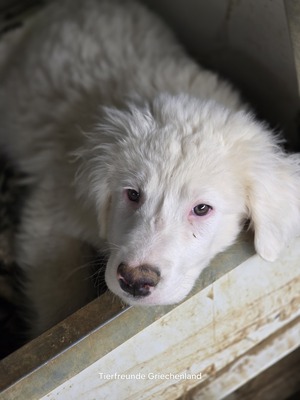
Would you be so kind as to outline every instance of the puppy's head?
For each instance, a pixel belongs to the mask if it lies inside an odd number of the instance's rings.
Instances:
[[[161,95],[150,104],[142,107],[131,105],[126,111],[106,110],[106,121],[90,138],[89,156],[83,174],[98,212],[100,233],[107,240],[110,250],[106,273],[107,286],[129,304],[168,304],[180,301],[188,294],[200,273],[214,256],[232,244],[241,230],[245,220],[249,218],[255,233],[255,246],[258,253],[267,260],[274,260],[289,240],[300,233],[300,175],[299,160],[282,152],[269,132],[244,112],[231,112],[214,103],[205,103],[189,97]]]

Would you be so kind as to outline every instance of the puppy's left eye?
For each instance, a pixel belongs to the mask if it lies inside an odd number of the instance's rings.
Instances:
[[[193,213],[197,216],[203,216],[207,215],[212,208],[211,206],[204,204],[199,204],[193,208]]]
[[[127,189],[127,196],[130,201],[138,203],[140,199],[140,193],[137,191],[133,189]]]

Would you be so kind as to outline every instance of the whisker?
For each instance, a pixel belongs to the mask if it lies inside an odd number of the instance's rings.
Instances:
[[[103,252],[111,252],[113,250],[120,250],[121,248],[121,246],[113,243],[107,243],[107,246],[106,247],[102,247],[101,250]]]
[[[91,265],[89,261],[88,263],[84,264],[81,265],[73,269],[62,277],[63,280],[67,281],[69,279],[75,274],[79,271],[85,269],[90,268]]]

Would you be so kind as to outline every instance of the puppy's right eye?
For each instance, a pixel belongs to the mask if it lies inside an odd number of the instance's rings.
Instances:
[[[137,191],[133,189],[127,189],[127,196],[130,201],[138,203],[140,199],[140,193]]]
[[[197,216],[204,216],[208,214],[212,209],[212,207],[206,204],[199,204],[193,208],[193,213]]]

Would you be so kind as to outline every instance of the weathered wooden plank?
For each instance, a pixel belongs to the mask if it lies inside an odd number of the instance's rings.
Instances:
[[[299,317],[265,339],[260,343],[252,348],[244,354],[240,356],[230,364],[221,370],[205,382],[197,387],[189,397],[194,400],[217,400],[225,398],[231,399],[230,394],[240,388],[250,380],[262,373],[273,364],[276,363],[299,346],[300,319]],[[252,399],[257,398],[252,392]],[[274,398],[285,398],[282,393],[282,397],[279,396]]]
[[[300,381],[299,377],[300,355],[300,346],[298,349],[294,351],[265,371],[261,373],[256,377],[228,396],[226,396],[224,400],[267,400],[290,399],[293,394],[295,400],[300,398]],[[190,400],[198,400],[191,394]]]
[[[255,255],[205,289],[199,292],[175,308],[141,331],[47,395],[42,399],[92,399],[96,398],[143,399],[158,398],[173,399],[199,384],[199,380],[204,383],[212,379],[218,373],[272,335],[290,324],[298,324],[297,318],[300,314],[300,273],[299,269],[300,247],[300,238],[286,252],[279,262],[267,263]],[[300,337],[291,333],[295,331],[287,330],[291,336],[288,341],[289,345],[282,353],[290,351],[300,344]],[[200,374],[197,379],[178,380],[166,375],[164,380],[161,374],[187,374]],[[279,359],[276,353],[266,351],[264,368]],[[113,321],[114,330],[125,326],[119,318]],[[145,375],[145,379],[139,379],[141,372]],[[300,325],[294,325],[297,333]],[[134,375],[137,379],[126,379]]]

